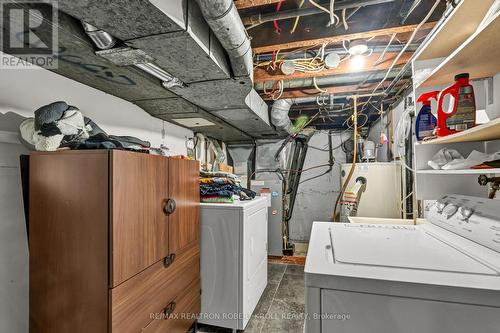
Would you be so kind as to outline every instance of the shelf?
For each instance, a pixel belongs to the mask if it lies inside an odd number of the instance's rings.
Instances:
[[[449,85],[453,84],[455,75],[461,73],[469,73],[471,80],[491,77],[500,72],[500,13],[496,13],[486,25],[472,35],[450,55],[435,69],[431,73],[428,78],[419,84],[418,87]]]
[[[434,144],[455,143],[468,142],[489,141],[496,140],[500,139],[500,118],[497,118],[489,122],[464,131],[443,137],[438,138],[427,141],[421,142],[418,144],[425,145]]]
[[[475,32],[491,6],[495,0],[463,0],[453,11],[445,22],[438,29],[432,38],[428,41],[426,46],[422,50],[416,57],[417,61],[446,57],[456,49]]]
[[[490,169],[477,169],[455,170],[432,170],[434,169],[426,170],[417,170],[418,175],[419,174],[425,174],[446,175],[466,175],[471,174],[469,175],[488,174],[500,174],[500,168],[494,168]]]

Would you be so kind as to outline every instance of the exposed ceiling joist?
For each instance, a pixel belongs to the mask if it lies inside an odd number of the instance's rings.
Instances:
[[[323,94],[346,95],[351,95],[359,94],[370,93],[374,90],[378,83],[369,83],[361,85],[351,85],[339,86],[323,87],[321,88],[328,92]],[[317,90],[313,88],[306,88],[304,89],[292,89],[284,91],[280,98],[284,99],[289,98],[295,98],[311,96],[318,95],[322,94]],[[406,79],[405,80],[401,80],[394,86],[397,88],[401,87],[408,83]],[[384,89],[389,86],[390,82],[386,81],[378,89]],[[267,101],[272,101],[271,96],[262,94],[262,98]]]
[[[253,50],[255,54],[270,52],[277,50],[295,49],[296,48],[312,47],[326,43],[332,44],[339,43],[345,40],[364,39],[384,35],[390,35],[394,33],[406,33],[414,30],[419,25],[412,25],[398,26],[394,27],[348,34],[328,37],[324,38],[319,38],[278,44],[254,47]],[[426,30],[431,29],[435,26],[436,22],[429,22],[422,25],[421,30]]]
[[[323,10],[317,7],[311,7],[309,8],[300,8],[287,10],[273,13],[261,14],[257,14],[245,17],[242,17],[243,24],[247,26],[259,24],[276,20],[282,20],[319,14],[324,14]],[[396,1],[394,0],[347,0],[339,3],[335,7],[335,11],[347,9],[363,7],[367,6],[387,3]]]
[[[261,6],[268,5],[280,2],[282,0],[235,0],[234,2],[237,9],[244,9]]]
[[[342,61],[337,68],[331,69],[327,69],[317,72],[296,72],[290,75],[284,75],[278,69],[276,74],[269,73],[265,68],[259,67],[255,68],[254,73],[254,82],[259,82],[283,80],[290,80],[304,78],[319,77],[360,72],[351,68],[349,61]],[[380,54],[373,54],[365,58],[365,67],[366,71],[374,71],[388,69],[396,57],[398,53],[387,53],[382,61],[377,64]],[[395,66],[405,65],[412,57],[413,53],[406,52],[397,61]]]

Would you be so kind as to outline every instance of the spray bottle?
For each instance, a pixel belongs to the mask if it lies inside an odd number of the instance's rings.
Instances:
[[[455,75],[455,84],[447,88],[440,93],[438,101],[438,120],[437,135],[441,137],[472,128],[476,125],[476,108],[474,92],[472,85],[469,82],[469,74],[466,73]],[[443,108],[444,97],[450,94],[450,103],[448,109],[446,112]]]
[[[416,135],[417,141],[420,141],[427,137],[432,136],[435,129],[437,125],[437,121],[436,117],[432,114],[431,109],[431,99],[434,98],[437,102],[439,91],[431,91],[433,92],[424,93],[416,100],[424,105],[421,108],[416,119]]]

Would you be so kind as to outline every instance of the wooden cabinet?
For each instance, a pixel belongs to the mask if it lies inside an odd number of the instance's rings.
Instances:
[[[30,333],[88,333],[184,332],[190,327],[199,311],[199,215],[198,162],[124,151],[91,150],[47,153],[32,153],[30,160]]]

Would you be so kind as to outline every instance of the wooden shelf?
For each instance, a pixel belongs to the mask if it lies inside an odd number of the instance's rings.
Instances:
[[[425,60],[437,58],[447,57],[475,32],[491,6],[495,0],[463,0],[453,11],[444,24],[440,26],[432,38],[427,43],[420,53],[416,56],[416,60]]]
[[[496,140],[500,139],[500,118],[497,118],[489,122],[461,132],[443,137],[442,137],[419,143],[423,145],[436,144],[455,143],[468,142],[489,141]]]
[[[490,169],[477,169],[455,170],[432,170],[434,169],[428,170],[417,170],[417,173],[422,174],[426,174],[447,175],[466,175],[471,174],[469,175],[486,174],[500,174],[500,168],[492,168]]]
[[[453,84],[455,75],[461,73],[469,73],[471,80],[495,76],[500,70],[500,13],[497,13],[486,25],[472,35],[450,55],[435,69],[432,72],[429,77],[419,84],[418,87],[448,85]]]

